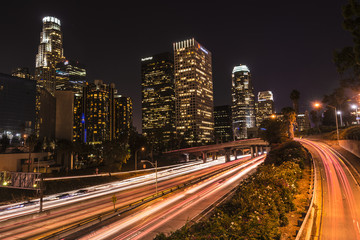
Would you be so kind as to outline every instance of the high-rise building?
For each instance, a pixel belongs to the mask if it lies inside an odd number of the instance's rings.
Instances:
[[[153,143],[156,150],[158,150],[158,146],[162,144],[167,144],[175,134],[175,100],[174,83],[173,60],[173,55],[167,52],[140,59],[141,61],[142,94],[142,131],[144,136],[148,138],[149,142]]]
[[[115,109],[114,113],[114,133],[115,139],[116,139],[123,134],[128,134],[132,127],[133,123],[133,108],[132,101],[130,97],[123,96],[121,95],[115,94],[114,97],[114,104],[113,104]]]
[[[185,141],[191,145],[207,142],[212,142],[214,138],[213,93],[212,66],[212,61],[211,52],[192,38],[179,42],[173,43],[174,55],[174,66],[175,90],[176,132],[184,137]]]
[[[131,99],[117,94],[117,90],[115,88],[115,84],[106,84],[101,80],[95,80],[94,83],[85,83],[83,89],[80,93],[74,93],[73,136],[73,141],[78,142],[82,142],[92,144],[98,144],[104,141],[118,139],[121,135],[129,130],[132,124],[132,103]]]
[[[36,79],[39,86],[46,89],[51,95],[55,95],[56,83],[56,65],[60,62],[64,60],[63,51],[63,40],[62,33],[60,27],[60,20],[54,17],[47,16],[43,18],[43,27],[42,31],[40,35],[40,43],[38,48],[38,52],[36,56],[35,81]]]
[[[214,109],[214,113],[215,137],[215,141],[219,143],[224,142],[228,142],[233,140],[232,124],[231,113],[231,106],[229,105],[225,105],[221,106],[215,106]]]
[[[249,68],[245,65],[238,65],[240,66],[235,66],[232,72],[232,109],[233,133],[236,139],[243,139],[248,138],[247,129],[254,128],[256,123],[255,114],[255,100],[254,91],[252,83],[251,76]]]
[[[262,91],[258,93],[258,99],[256,103],[256,126],[259,127],[263,120],[264,121],[266,119],[270,118],[270,117],[274,112],[275,111],[274,106],[273,93],[270,91]]]
[[[66,61],[59,62],[56,66],[56,90],[67,91],[79,92],[82,91],[82,88],[86,80],[86,70],[84,66],[77,61],[65,60]]]
[[[29,68],[25,67],[19,67],[13,70],[11,75],[14,76],[21,78],[32,79],[33,79],[33,77],[30,73]]]
[[[25,138],[34,131],[35,124],[36,94],[36,82],[32,80],[23,78],[16,77],[0,73],[0,135],[7,134],[9,138],[15,137],[20,138]]]

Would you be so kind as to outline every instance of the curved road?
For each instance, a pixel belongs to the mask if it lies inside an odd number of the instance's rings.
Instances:
[[[360,240],[360,189],[358,184],[348,168],[344,162],[345,160],[333,149],[324,143],[302,139],[298,140],[306,146],[311,152],[314,158],[316,168],[319,173],[320,182],[319,186],[322,190],[317,196],[315,204],[320,210],[320,215],[316,223],[316,229],[315,233],[312,233],[312,238],[324,240],[331,239]]]

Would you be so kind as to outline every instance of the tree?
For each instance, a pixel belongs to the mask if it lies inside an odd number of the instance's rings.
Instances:
[[[282,109],[282,112],[284,116],[284,122],[286,126],[288,134],[288,138],[292,140],[294,137],[294,127],[296,123],[296,114],[293,108],[289,107],[286,107]]]
[[[8,134],[3,134],[1,139],[0,140],[1,147],[0,152],[4,153],[9,145],[10,145],[10,140],[7,135]]]
[[[121,170],[122,164],[126,163],[126,161],[130,158],[130,154],[129,145],[124,141],[117,140],[114,140],[110,141],[104,141],[102,145],[103,153],[102,151],[104,163],[107,167],[110,176],[111,170]]]
[[[343,24],[343,28],[347,31],[352,35],[353,46],[347,46],[340,50],[334,51],[333,57],[337,70],[342,76],[341,82],[343,86],[358,90],[360,87],[360,48],[360,3],[356,0],[349,0],[347,4],[342,8],[342,14],[344,19]]]
[[[293,106],[293,110],[294,109],[296,114],[300,113],[299,112],[299,103],[298,103],[300,96],[300,92],[294,89],[290,94],[290,98],[292,102]]]
[[[60,139],[56,141],[56,150],[55,148],[56,156],[57,160],[60,160],[62,167],[71,167],[69,161],[71,157],[71,155],[73,151],[73,145],[72,141],[64,139]]]
[[[261,123],[260,128],[259,134],[260,138],[266,141],[270,144],[275,144],[283,142],[286,138],[286,132],[287,134],[286,126],[283,122],[277,119],[266,119]]]

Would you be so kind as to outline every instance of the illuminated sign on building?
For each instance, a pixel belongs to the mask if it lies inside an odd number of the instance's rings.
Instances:
[[[152,60],[154,58],[152,57],[145,57],[147,58],[142,58],[141,61],[145,61]]]

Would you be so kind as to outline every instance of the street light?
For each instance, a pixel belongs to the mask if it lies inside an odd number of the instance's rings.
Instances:
[[[156,190],[156,196],[158,192],[158,183],[157,178],[158,180],[157,173],[157,160],[155,160],[155,165],[154,163],[147,160],[141,160],[141,163],[146,163],[146,162],[150,163],[154,168],[155,166],[155,174]],[[145,169],[145,164],[144,167]]]
[[[336,121],[337,137],[338,142],[339,140],[339,136],[338,121],[337,117],[338,111],[337,113],[336,107],[335,107],[331,105],[326,105],[329,107],[334,109],[335,117]],[[314,107],[318,109],[320,109],[321,105],[319,102],[315,102],[317,103],[314,103]]]
[[[335,113],[336,123],[337,135],[337,139],[339,142],[339,132],[338,125],[337,112],[336,107],[330,105],[326,105],[334,109]]]
[[[145,149],[146,148],[142,147],[141,148],[135,151],[135,172],[137,169],[137,154],[139,150],[144,151]]]

